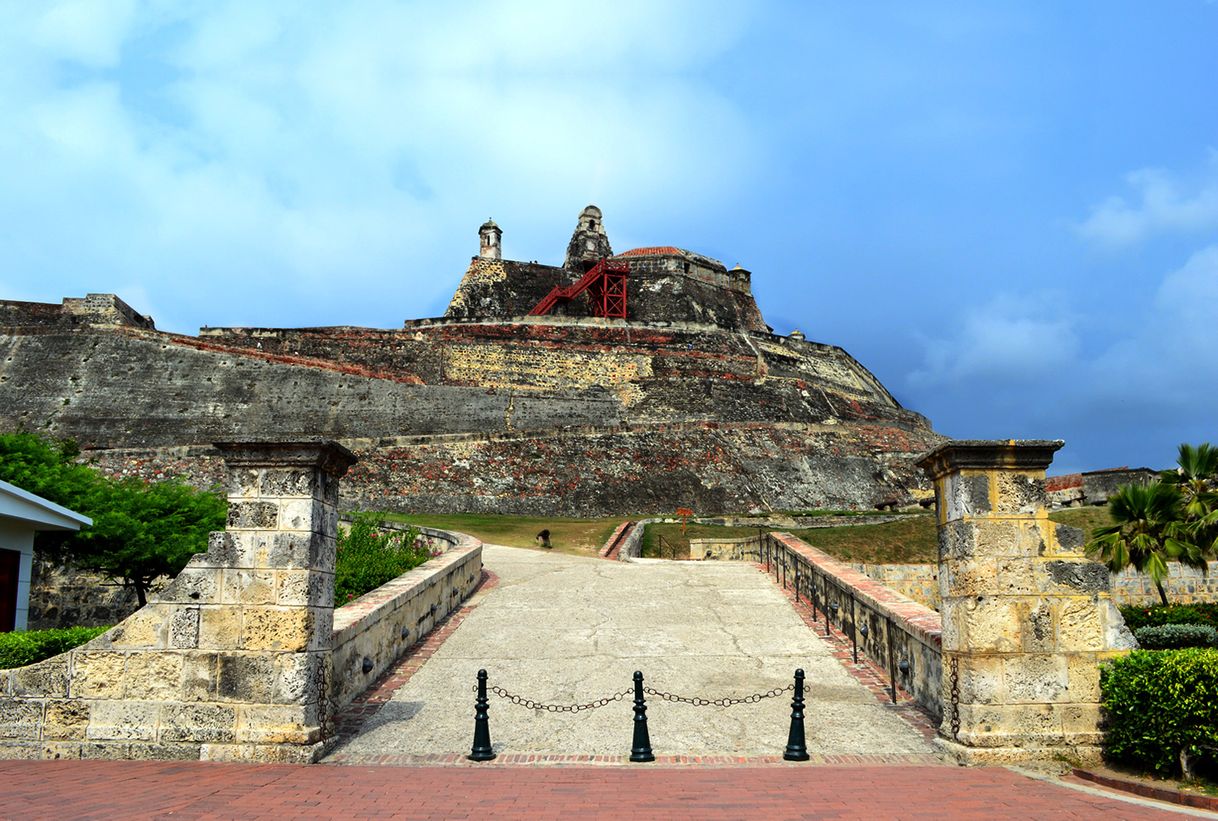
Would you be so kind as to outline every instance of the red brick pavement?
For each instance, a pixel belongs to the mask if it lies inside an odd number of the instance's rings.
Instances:
[[[1128,803],[1033,779],[1002,768],[782,766],[709,768],[619,767],[559,767],[470,769],[451,767],[394,768],[224,764],[200,762],[53,761],[0,761],[0,818],[9,819],[289,819],[442,818],[545,819],[596,818],[669,819],[749,818],[988,819],[1063,818],[1148,819],[1181,817],[1146,803]]]

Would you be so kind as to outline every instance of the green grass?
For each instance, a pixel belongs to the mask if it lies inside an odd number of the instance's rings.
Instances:
[[[552,549],[557,552],[591,556],[597,552],[619,524],[630,517],[610,517],[591,519],[475,514],[414,514],[384,513],[386,520],[467,533],[487,543],[529,548],[537,548],[536,535],[543,529],[550,529]]]
[[[542,528],[549,528],[555,551],[584,555],[595,553],[625,517],[586,519],[466,514],[437,515],[388,513],[384,516],[390,520],[469,533],[486,542],[521,547],[536,547],[535,536]],[[847,561],[873,563],[932,563],[938,560],[937,533],[933,514],[912,512],[895,521],[825,528],[793,529],[794,535],[836,557]],[[689,538],[742,538],[757,535],[756,527],[724,527],[696,524],[689,524],[683,534],[679,523],[660,523],[647,526],[642,542],[642,556],[659,556],[659,536],[668,544],[663,556],[688,558]],[[1063,509],[1050,515],[1051,520],[1084,529],[1089,534],[1093,528],[1111,523],[1105,506]],[[859,516],[878,515],[869,511],[840,511],[808,510],[788,512],[800,516],[855,515]]]
[[[1083,529],[1089,539],[1093,529],[1114,524],[1106,505],[1101,506],[1090,506],[1075,508],[1068,508],[1051,513],[1049,517],[1052,521]]]
[[[883,564],[933,563],[938,561],[937,531],[933,513],[911,513],[899,520],[881,523],[792,530],[792,534],[827,553],[845,561]],[[688,558],[689,538],[741,538],[757,535],[757,528],[738,528],[690,525],[683,536],[679,523],[648,525],[642,544],[643,556],[658,556],[659,535],[671,546],[663,555],[666,559],[674,548],[679,556]],[[1049,516],[1052,521],[1083,528],[1089,536],[1093,528],[1112,523],[1106,506],[1094,506],[1056,511]],[[821,515],[822,512],[807,511],[799,515]],[[845,511],[833,511],[838,516]]]
[[[933,516],[929,514],[913,514],[896,521],[823,528],[792,529],[792,534],[820,549],[843,560],[873,563],[920,563],[937,561],[937,536]],[[690,524],[683,535],[679,524],[649,524],[642,540],[642,556],[658,556],[660,536],[671,546],[664,551],[664,558],[669,558],[674,548],[679,557],[688,558],[689,538],[744,538],[758,535],[757,527],[724,527]]]

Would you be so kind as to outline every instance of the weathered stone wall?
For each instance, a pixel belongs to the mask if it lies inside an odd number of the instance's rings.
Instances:
[[[896,679],[899,687],[909,693],[919,705],[936,717],[943,715],[941,652],[942,626],[939,614],[887,587],[874,581],[792,535],[780,532],[764,535],[761,540],[761,555],[792,585],[799,585],[802,596],[812,601],[821,619],[826,619],[841,632],[852,636],[858,644],[860,654],[869,657]],[[757,556],[758,540],[752,539],[753,556]]]
[[[1047,477],[1045,485],[1048,505],[1053,509],[1086,505],[1101,505],[1106,503],[1121,485],[1134,484],[1144,485],[1158,478],[1158,472],[1145,468],[1114,468],[1110,469]]]
[[[440,621],[459,606],[479,584],[482,570],[482,543],[472,537],[426,528],[420,528],[429,538],[448,544],[444,554],[335,610],[333,630],[333,673],[330,696],[334,709],[344,707],[369,686],[412,645],[421,639]]]
[[[13,325],[0,329],[0,397],[8,410],[0,429],[26,428],[76,438],[102,468],[118,475],[186,475],[199,487],[214,482],[220,473],[206,442],[257,435],[334,437],[360,454],[362,465],[344,488],[352,501],[408,510],[589,514],[667,512],[684,505],[706,512],[791,507],[867,507],[921,496],[929,484],[912,466],[913,458],[941,441],[921,416],[901,408],[870,373],[839,348],[763,334],[729,333],[707,325],[619,323],[557,317],[507,322],[420,322],[398,331],[345,328],[280,330],[207,329],[196,339],[128,325],[46,324],[40,310],[8,316]],[[666,461],[670,477],[637,469],[658,454]]]
[[[382,669],[419,634],[403,635],[404,619],[413,617],[414,630],[424,630],[456,606],[476,583],[481,571],[480,544],[464,540],[428,568],[394,582],[340,617],[336,630],[333,604],[338,480],[354,457],[334,443],[220,444],[228,466],[228,529],[212,535],[207,553],[195,555],[173,582],[146,606],[90,643],[38,664],[0,672],[0,757],[47,758],[158,758],[308,762],[316,760],[333,734],[333,708],[364,683],[363,657]],[[336,681],[334,648],[336,637],[342,652]],[[346,670],[358,653],[359,676]]]
[[[677,249],[655,249],[666,253],[629,253],[613,258],[630,266],[627,288],[628,319],[632,322],[665,322],[690,323],[766,334],[768,329],[752,295],[747,272],[731,273],[718,261]],[[444,316],[449,319],[521,318],[529,313],[554,287],[573,285],[584,272],[540,264],[474,257]],[[589,291],[569,302],[557,305],[552,312],[554,316],[587,317],[595,316]]]
[[[76,626],[98,626],[115,624],[135,612],[140,607],[134,589],[109,579],[101,574],[62,566],[43,560],[36,552],[34,564],[29,607],[29,629],[43,629]],[[149,592],[158,593],[168,584],[169,579],[163,577],[153,582]]]
[[[21,325],[34,327],[90,325],[119,325],[150,329],[155,327],[152,318],[140,314],[123,301],[113,294],[89,294],[83,298],[65,298],[60,305],[6,300],[0,300],[0,327]]]
[[[938,564],[896,564],[850,563],[850,567],[913,600],[938,612],[941,603],[938,576]]]
[[[935,481],[939,534],[944,716],[939,739],[943,747],[963,763],[996,763],[1067,755],[1084,760],[1098,759],[1101,739],[1099,664],[1135,645],[1109,595],[1109,571],[1082,555],[1082,531],[1057,525],[1047,519],[1044,471],[1061,441],[999,442],[954,441],[940,446],[920,462]]]
[[[0,756],[43,758],[183,758],[188,759],[313,761],[327,733],[332,630],[337,484],[353,457],[337,445],[284,444],[271,446],[231,445],[222,447],[230,466],[228,528],[212,536],[207,553],[197,554],[157,599],[93,641],[50,660],[0,674]]]

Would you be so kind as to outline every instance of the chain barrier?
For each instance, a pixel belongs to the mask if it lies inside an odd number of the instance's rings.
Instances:
[[[953,739],[957,740],[960,727],[959,706],[959,657],[953,654],[950,659],[950,704],[951,710],[950,725]]]
[[[696,706],[730,707],[739,704],[755,704],[765,699],[777,697],[794,690],[794,684],[790,684],[783,687],[756,693],[740,698],[729,698],[709,699],[698,697],[688,697],[657,690],[650,687],[644,687],[643,692],[665,701],[684,703]]]
[[[491,686],[487,689],[492,693],[505,699],[511,703],[536,711],[543,711],[553,713],[578,713],[583,711],[601,708],[611,703],[620,701],[633,693],[633,689],[627,689],[613,695],[582,704],[565,705],[549,704],[535,701],[509,692],[498,686]]]
[[[491,685],[487,688],[489,692],[502,698],[513,704],[539,712],[562,713],[577,713],[588,710],[597,709],[622,700],[633,694],[633,689],[627,689],[613,695],[582,704],[562,705],[539,702],[507,691],[500,687]],[[644,693],[669,702],[683,703],[700,707],[708,706],[729,707],[741,704],[754,704],[766,699],[777,697],[794,691],[794,684],[789,684],[783,687],[738,698],[727,697],[716,699],[683,696],[647,687],[642,688]]]

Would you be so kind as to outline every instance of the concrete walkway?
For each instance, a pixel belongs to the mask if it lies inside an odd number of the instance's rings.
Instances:
[[[933,751],[923,737],[849,675],[766,576],[747,564],[706,562],[620,563],[487,545],[484,564],[501,579],[429,660],[365,724],[361,733],[331,754],[345,763],[381,760],[385,757],[468,753],[473,732],[473,686],[478,668],[488,669],[491,684],[536,701],[568,705],[626,693],[636,668],[656,690],[706,698],[737,697],[788,685],[797,666],[807,673],[807,744],[816,755],[930,755]],[[788,735],[791,694],[727,708],[700,707],[648,698],[651,741],[656,755],[768,756],[782,753]],[[580,714],[536,712],[492,695],[490,728],[495,751],[549,755],[627,756],[632,742],[631,697]]]

